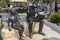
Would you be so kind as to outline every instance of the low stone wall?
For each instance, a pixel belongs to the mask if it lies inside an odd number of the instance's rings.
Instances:
[[[39,22],[33,22],[33,32],[38,32],[39,30]]]
[[[57,25],[47,21],[48,20],[44,20],[44,24],[51,28],[53,30],[54,30],[60,34],[60,26]]]

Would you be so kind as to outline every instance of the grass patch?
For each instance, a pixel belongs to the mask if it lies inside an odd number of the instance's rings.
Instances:
[[[38,34],[38,32],[32,32],[33,36],[35,34]]]
[[[1,34],[0,36],[0,40],[2,40]]]
[[[44,38],[41,40],[48,40],[48,38]]]
[[[0,40],[2,40],[1,33],[1,31],[3,27],[1,25],[0,28]]]

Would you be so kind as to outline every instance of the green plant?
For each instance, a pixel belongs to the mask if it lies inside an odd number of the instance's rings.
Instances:
[[[18,13],[26,13],[27,11],[23,9],[21,10],[17,10]]]
[[[1,35],[1,31],[3,27],[1,25],[0,27],[0,33]]]
[[[35,34],[38,34],[38,32],[32,32],[33,36]]]
[[[1,34],[0,36],[0,40],[2,40]]]
[[[44,38],[41,40],[48,40],[48,38]]]
[[[60,25],[60,13],[55,13],[57,14],[52,15],[50,19],[50,22],[54,23],[58,25]]]
[[[10,4],[10,0],[0,0],[0,13],[4,12],[3,11],[1,8],[5,7],[7,4]]]
[[[1,25],[0,28],[0,40],[2,40],[1,33],[1,31],[3,27]]]
[[[0,13],[4,12],[3,11],[0,7]]]
[[[10,4],[10,0],[0,0],[0,7],[4,7],[5,5]]]
[[[27,5],[27,2],[20,2],[20,5],[25,6]]]

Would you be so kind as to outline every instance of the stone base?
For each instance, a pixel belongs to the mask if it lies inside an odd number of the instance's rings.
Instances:
[[[7,29],[3,28],[1,34],[1,35],[3,39],[4,40],[19,40],[19,37],[18,30],[13,29],[10,31]]]
[[[13,28],[10,32],[8,29],[9,28],[3,28],[1,32],[2,39],[5,40],[19,40],[19,34],[18,30],[14,29]],[[29,35],[28,24],[29,23],[24,22],[23,24],[24,28],[24,32],[23,33],[24,39],[28,39],[29,38],[25,35]],[[38,32],[39,26],[39,22],[33,22],[33,32]]]
[[[33,22],[33,32],[38,32],[39,28],[39,22]]]

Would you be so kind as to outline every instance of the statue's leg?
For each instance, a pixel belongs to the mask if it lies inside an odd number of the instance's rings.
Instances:
[[[42,30],[43,30],[43,28],[44,20],[43,22],[44,16],[41,16],[41,18],[39,22],[39,34],[44,35],[45,35]]]
[[[20,35],[19,40],[22,40],[22,32],[23,31],[19,30],[19,37]]]
[[[28,19],[29,28],[28,26],[29,31],[29,36],[31,39],[32,35],[32,26],[33,22],[32,18],[28,18]]]
[[[23,40],[22,36],[23,36],[24,27],[22,25],[18,25],[20,26],[12,27],[13,28],[19,30],[19,37],[20,35],[19,40]]]
[[[43,21],[40,21],[39,24],[39,33],[42,32],[43,26]]]
[[[23,40],[22,36],[23,38],[23,34],[24,28],[22,25],[20,29],[19,27],[19,32],[20,40]]]
[[[28,26],[29,32],[29,36],[31,39],[32,33],[32,24],[29,23],[29,28]]]

